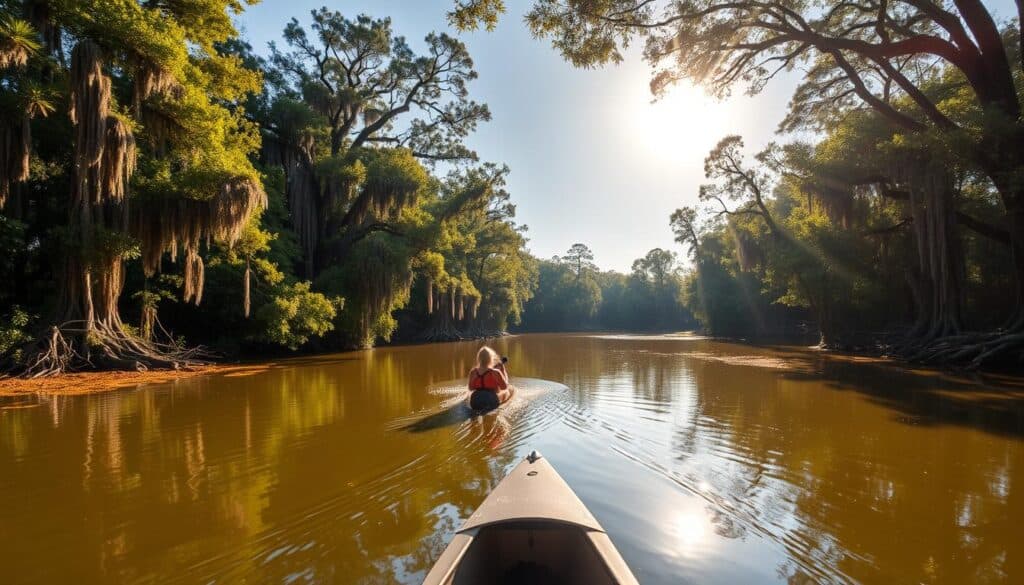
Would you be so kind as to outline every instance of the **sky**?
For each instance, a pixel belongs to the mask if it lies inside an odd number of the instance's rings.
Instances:
[[[489,105],[494,119],[477,130],[467,143],[483,160],[507,164],[511,169],[507,187],[517,208],[517,222],[528,225],[529,251],[543,259],[562,254],[577,241],[590,246],[601,269],[629,272],[632,262],[654,248],[670,249],[684,256],[682,247],[674,242],[668,218],[677,207],[697,204],[698,187],[704,182],[703,161],[710,149],[725,135],[741,134],[751,155],[769,142],[786,140],[774,134],[798,80],[797,73],[779,77],[757,96],[747,96],[740,90],[726,100],[713,99],[691,85],[680,85],[655,104],[649,90],[650,69],[637,51],[631,51],[622,65],[590,70],[573,69],[545,40],[533,39],[522,19],[530,4],[527,0],[511,0],[496,30],[459,34],[474,61],[479,78],[470,85],[470,98]],[[258,52],[265,54],[268,40],[280,41],[281,30],[290,17],[308,25],[310,10],[325,5],[351,18],[359,14],[392,18],[395,33],[405,36],[414,50],[422,51],[422,40],[431,30],[454,33],[445,20],[453,0],[264,0],[238,18],[242,33]],[[985,2],[1000,15],[1011,16],[1012,0]]]

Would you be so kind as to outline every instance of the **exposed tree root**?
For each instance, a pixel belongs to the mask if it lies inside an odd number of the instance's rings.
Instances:
[[[826,344],[817,344],[815,348],[824,351],[835,351],[859,353],[882,356],[909,363],[960,370],[1019,368],[1024,367],[1024,326],[1011,330],[937,335],[933,332],[917,333],[913,330],[901,332],[865,332],[847,335]]]
[[[1005,367],[1020,366],[1024,359],[1024,331],[1019,330],[1013,331],[952,335],[914,340],[908,340],[890,349],[889,354],[909,362],[930,365],[948,366],[973,370],[985,367]]]
[[[485,339],[504,336],[506,332],[502,331],[485,329],[481,327],[470,327],[466,329],[459,329],[452,322],[448,321],[429,328],[419,337],[421,341],[432,342],[443,342]]]
[[[0,359],[0,368],[5,374],[28,378],[36,378],[86,370],[146,371],[152,369],[179,369],[208,364],[200,348],[183,349],[171,343],[147,341],[129,334],[120,328],[94,324],[92,328],[87,328],[85,322],[69,322],[53,328],[33,341],[19,348],[21,357],[13,360],[14,352],[10,352]]]

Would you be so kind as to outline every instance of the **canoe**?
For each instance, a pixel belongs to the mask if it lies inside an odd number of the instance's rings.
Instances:
[[[425,579],[424,585],[502,584],[637,585],[637,581],[602,527],[548,461],[534,451],[505,477],[460,528]]]

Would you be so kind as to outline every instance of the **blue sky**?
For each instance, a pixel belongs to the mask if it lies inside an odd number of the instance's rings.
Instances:
[[[797,81],[795,76],[781,77],[753,98],[740,93],[722,102],[707,97],[697,88],[682,85],[663,101],[652,105],[648,88],[649,68],[634,51],[622,65],[598,70],[578,70],[563,61],[547,42],[533,39],[522,21],[529,2],[512,0],[496,31],[460,34],[471,54],[480,77],[470,86],[472,99],[489,104],[494,118],[468,141],[484,160],[508,164],[512,168],[508,188],[517,206],[517,221],[529,225],[529,250],[543,259],[565,252],[576,241],[592,247],[599,267],[627,272],[634,260],[657,246],[683,252],[673,239],[667,218],[676,207],[696,204],[698,186],[703,182],[703,157],[726,134],[742,134],[751,153],[778,137],[773,134]],[[422,39],[429,31],[449,29],[445,17],[453,0],[344,0],[340,2],[263,0],[238,19],[245,36],[256,49],[265,54],[267,41],[280,39],[281,30],[292,16],[308,24],[310,10],[325,5],[350,17],[362,13],[377,17],[391,16],[396,33],[406,36],[414,49],[422,49]],[[986,1],[1001,15],[1011,16],[1012,0]]]

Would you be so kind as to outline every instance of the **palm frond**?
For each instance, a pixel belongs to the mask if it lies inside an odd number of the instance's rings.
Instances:
[[[8,16],[0,18],[0,68],[17,67],[24,66],[30,57],[38,51],[41,47],[37,32],[27,21]]]

